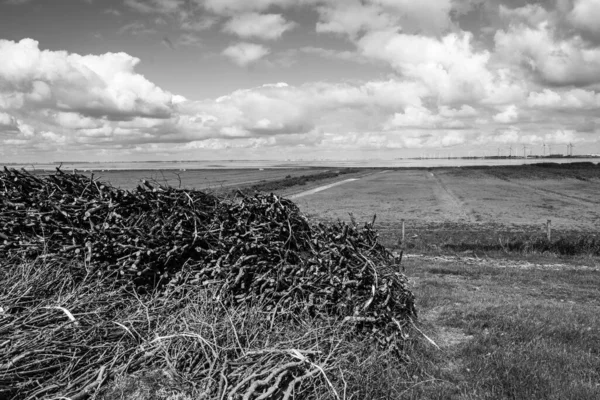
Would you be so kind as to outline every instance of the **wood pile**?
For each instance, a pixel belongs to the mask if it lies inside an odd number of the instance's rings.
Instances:
[[[213,300],[229,307],[258,306],[271,318],[280,314],[342,319],[351,326],[354,334],[370,337],[381,346],[400,352],[412,317],[416,316],[413,295],[407,288],[406,279],[399,271],[399,263],[378,241],[372,222],[361,227],[354,223],[311,224],[292,201],[270,194],[242,195],[224,200],[200,191],[176,189],[145,181],[133,191],[122,190],[83,175],[65,173],[59,169],[54,174],[44,177],[6,168],[0,175],[0,269],[13,268],[16,262],[31,262],[37,265],[62,265],[69,274],[64,279],[84,289],[80,297],[68,299],[68,306],[49,306],[44,303],[49,286],[19,294],[13,290],[0,290],[0,386],[8,393],[19,393],[19,397],[37,398],[52,394],[81,399],[106,380],[107,375],[129,371],[153,362],[154,353],[140,344],[149,342],[153,327],[150,321],[142,331],[129,329],[118,321],[118,303],[132,299],[132,294],[158,293],[172,303],[185,298],[191,290],[206,290]],[[260,373],[259,368],[265,368],[264,359],[245,363],[246,371],[231,375],[224,388],[217,385],[210,389],[211,396],[229,391],[229,398],[272,398],[282,398],[304,380],[318,373],[307,360],[271,357],[272,367]],[[216,356],[210,371],[220,380],[214,363],[228,363]],[[180,368],[193,368],[184,362]]]

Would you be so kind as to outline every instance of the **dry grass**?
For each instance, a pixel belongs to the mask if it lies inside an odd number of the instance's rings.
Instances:
[[[40,259],[32,263],[13,261],[1,264],[0,279],[3,283],[0,293],[0,305],[5,307],[0,315],[0,321],[16,310],[7,308],[15,293],[37,293],[35,298],[22,297],[20,306],[27,306],[38,318],[45,307],[62,307],[71,312],[79,326],[71,328],[65,326],[66,316],[58,310],[47,324],[47,332],[65,332],[70,329],[79,329],[95,335],[77,359],[56,359],[55,363],[72,363],[73,368],[85,368],[96,377],[99,365],[107,366],[100,386],[91,387],[90,394],[101,399],[161,399],[180,400],[210,398],[211,388],[219,384],[220,373],[226,371],[228,377],[235,376],[236,368],[241,379],[256,372],[264,378],[286,364],[295,363],[298,369],[293,376],[310,375],[305,382],[300,382],[289,392],[297,399],[381,399],[396,398],[413,384],[414,364],[398,358],[397,354],[379,349],[371,340],[363,339],[339,319],[312,318],[308,315],[266,312],[260,304],[231,308],[216,300],[210,288],[199,288],[195,285],[181,286],[169,294],[108,291],[106,282],[94,286],[79,284],[65,279],[67,266],[46,264]],[[24,392],[0,392],[1,398],[26,398],[32,395],[35,382],[24,382]],[[424,338],[417,336],[407,342],[408,347],[417,346]],[[240,386],[238,394],[249,393],[252,389],[249,384]],[[275,391],[272,398],[285,398],[285,393]],[[273,379],[260,390],[276,385]],[[228,392],[234,391],[230,384]]]

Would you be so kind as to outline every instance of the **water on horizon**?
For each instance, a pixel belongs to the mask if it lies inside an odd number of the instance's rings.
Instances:
[[[187,170],[210,169],[243,169],[282,168],[322,167],[331,168],[354,167],[368,168],[368,167],[391,168],[414,167],[449,167],[472,166],[496,166],[517,165],[541,163],[557,163],[592,162],[597,164],[600,160],[599,158],[530,158],[526,159],[520,158],[512,159],[407,159],[385,160],[374,159],[362,160],[318,160],[302,161],[298,160],[292,161],[270,160],[240,160],[178,161],[132,162],[63,163],[61,168],[66,171],[75,169],[81,171],[124,170]],[[55,163],[23,164],[12,163],[6,166],[13,168],[31,170],[55,170],[60,164]]]

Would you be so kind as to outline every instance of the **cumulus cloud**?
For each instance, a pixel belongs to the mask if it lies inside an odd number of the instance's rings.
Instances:
[[[391,31],[378,31],[367,34],[357,42],[359,50],[366,56],[387,62],[405,77],[418,80],[426,84],[433,92],[437,92],[442,101],[446,103],[462,102],[481,99],[498,95],[502,85],[511,90],[511,83],[507,80],[509,76],[495,75],[486,67],[491,55],[486,51],[476,52],[471,45],[472,35],[468,33],[447,35],[439,39],[425,36],[404,34]]]
[[[473,107],[469,105],[464,104],[458,109],[454,109],[447,106],[441,106],[439,110],[440,115],[444,117],[450,118],[463,117],[474,117],[478,115],[478,112]]]
[[[568,144],[573,142],[577,142],[579,141],[575,134],[574,130],[567,130],[559,129],[545,135],[544,138],[546,142],[558,144]]]
[[[270,53],[270,50],[266,47],[262,45],[248,42],[241,42],[230,46],[223,50],[222,54],[241,67],[245,67],[258,61]]]
[[[529,71],[535,77],[545,83],[562,86],[574,85],[579,86],[600,83],[600,48],[588,46],[580,36],[562,39],[556,38],[553,33],[553,28],[548,22],[543,22],[533,28],[523,25],[512,26],[507,30],[498,31],[495,36],[496,51],[505,59],[512,61]]]
[[[599,20],[600,12],[600,2],[596,0],[575,0],[573,8],[568,17],[574,26],[594,36],[595,38],[600,39],[600,24]]]
[[[243,38],[257,38],[267,40],[274,40],[280,38],[283,33],[293,28],[295,23],[287,21],[281,14],[275,14],[244,13],[233,17],[224,25],[223,30],[226,32],[235,34]]]
[[[141,60],[122,52],[83,56],[62,51],[40,50],[36,41],[0,42],[0,74],[0,144],[31,148],[47,143],[67,148],[122,149],[138,155],[159,152],[229,150],[248,148],[297,148],[317,146],[321,149],[345,150],[444,147],[466,145],[554,143],[580,140],[581,129],[595,133],[600,123],[596,112],[600,107],[600,49],[594,41],[599,25],[593,20],[598,2],[590,0],[563,1],[514,7],[516,2],[492,3],[476,0],[349,0],[343,2],[332,0],[124,0],[128,9],[138,13],[139,21],[129,22],[120,32],[131,34],[153,33],[157,17],[169,36],[157,35],[167,47],[201,46],[221,52],[222,58],[243,67],[277,64],[278,60],[304,54],[302,61],[322,62],[305,54],[355,63],[347,69],[358,73],[352,80],[336,83],[337,76],[325,67],[323,81],[309,80],[298,86],[276,83],[236,90],[220,98],[195,101],[165,91],[135,71]],[[316,48],[294,40],[309,29],[327,44]],[[301,7],[309,8],[316,16],[311,25],[299,28],[292,19],[302,22],[303,12],[295,13]],[[476,8],[491,25],[474,27],[469,11]],[[227,45],[211,36],[225,32],[241,38]],[[270,82],[272,69],[253,70],[253,78]],[[281,40],[270,47],[252,41]],[[296,27],[293,37],[284,33]]]
[[[15,131],[18,129],[17,120],[11,115],[7,113],[1,112],[0,113],[0,133],[5,132],[11,131]]]
[[[135,67],[141,60],[124,53],[108,53],[101,55],[89,55],[83,56],[62,51],[39,50],[38,42],[30,39],[24,39],[19,42],[0,40],[0,59],[6,60],[0,64],[0,106],[19,110],[28,109],[51,109],[69,112],[77,112],[85,116],[104,117],[115,120],[126,119],[136,116],[145,116],[161,118],[168,118],[172,111],[172,95],[156,86],[141,75],[135,72]]]
[[[441,116],[432,114],[430,110],[424,107],[407,107],[403,113],[395,113],[393,116],[385,125],[387,129],[391,129],[401,127],[424,128],[428,127],[431,128],[441,121]]]
[[[343,3],[339,2],[322,6],[319,9],[320,20],[316,26],[316,31],[322,33],[332,33],[348,35],[352,37],[355,37],[362,33],[374,30],[390,28],[396,24],[397,18],[385,12],[382,7],[374,4],[365,4],[357,0],[353,0]]]
[[[417,1],[411,0],[371,0],[372,3],[381,6],[390,13],[398,17],[399,24],[405,32],[413,33],[432,34],[439,34],[444,32],[449,29],[452,25],[450,14],[453,8],[453,0],[421,0]]]
[[[600,109],[600,94],[590,90],[578,89],[573,89],[560,92],[550,89],[545,89],[540,92],[531,92],[527,99],[527,105],[534,108],[549,109],[569,109],[573,110],[580,109]]]
[[[510,105],[501,112],[493,116],[493,120],[498,123],[507,124],[513,123],[517,121],[519,116],[518,112],[518,108],[514,105]]]
[[[449,0],[424,0],[420,1],[404,0],[368,0],[364,1],[352,0],[343,2],[331,1],[321,1],[318,8],[320,19],[317,25],[317,32],[343,34],[354,37],[366,32],[393,28],[397,30],[402,29],[403,33],[415,34],[438,35],[448,30],[453,25],[450,16],[453,3]]]
[[[541,23],[546,22],[551,17],[550,12],[539,4],[535,4],[526,4],[525,6],[516,8],[510,8],[501,3],[499,6],[499,17],[507,21],[509,24],[522,23],[535,27]]]

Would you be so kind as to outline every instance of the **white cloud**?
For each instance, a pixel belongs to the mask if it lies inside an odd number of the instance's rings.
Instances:
[[[322,33],[332,33],[348,35],[354,37],[362,33],[374,30],[385,29],[394,26],[397,22],[397,18],[385,12],[380,6],[372,4],[364,4],[357,0],[351,0],[343,3],[338,2],[319,7],[319,12],[320,20],[317,24],[316,31]]]
[[[450,17],[450,13],[453,7],[453,0],[421,0],[417,1],[411,0],[371,0],[372,3],[383,6],[389,12],[397,16],[399,20],[399,24],[405,32],[428,34],[438,34],[442,33],[451,27],[452,23]]]
[[[245,67],[258,61],[270,53],[270,50],[265,46],[253,43],[245,42],[242,42],[229,46],[221,53],[230,59],[239,66]]]
[[[499,4],[499,16],[504,19],[513,24],[518,23],[525,23],[531,26],[536,26],[549,20],[551,16],[549,12],[539,4],[526,4],[525,6],[516,8],[509,8],[502,4]]]
[[[17,120],[11,115],[7,113],[1,112],[0,113],[0,133],[3,131],[9,131],[16,130],[17,128]]]
[[[380,31],[367,34],[357,42],[358,48],[365,56],[385,61],[400,72],[403,76],[421,81],[430,88],[432,92],[437,93],[444,103],[463,102],[475,99],[479,100],[492,94],[493,90],[497,85],[497,80],[501,78],[492,74],[487,67],[490,55],[487,51],[475,52],[471,45],[472,35],[468,33],[447,35],[439,40],[435,38],[417,35],[409,35],[392,31]]]
[[[320,19],[317,25],[317,32],[344,34],[356,39],[360,34],[373,31],[390,29],[397,30],[402,29],[403,33],[414,34],[440,34],[448,30],[452,25],[450,14],[452,7],[452,0],[423,0],[419,1],[405,0],[368,0],[364,1],[352,0],[342,2],[329,0],[317,2]]]
[[[392,129],[400,127],[425,128],[431,128],[436,126],[443,119],[441,116],[432,114],[430,110],[424,107],[414,107],[410,106],[405,109],[403,113],[395,113],[389,121],[384,125],[386,129]]]
[[[439,114],[446,118],[467,117],[474,117],[478,115],[477,111],[471,106],[464,104],[458,109],[453,109],[447,106],[440,106]]]
[[[47,141],[49,141],[58,144],[62,144],[66,142],[66,138],[64,135],[60,135],[55,133],[51,131],[44,131],[40,133],[40,136]]]
[[[136,116],[169,117],[172,111],[172,95],[164,91],[134,71],[140,60],[125,53],[108,53],[101,55],[89,55],[83,56],[62,51],[40,50],[36,41],[29,39],[24,39],[19,42],[0,40],[0,59],[6,60],[0,64],[0,100],[4,97],[13,98],[11,102],[0,101],[0,106],[7,108],[14,108],[22,112],[32,109],[50,109],[68,112],[77,112],[87,116],[98,117],[105,116],[113,120],[126,119]]]
[[[600,39],[600,1],[596,0],[575,0],[573,8],[569,16],[572,23],[578,28],[588,32]]]
[[[530,93],[527,99],[527,105],[534,108],[547,109],[600,109],[600,93],[581,89],[575,89],[559,92],[549,89],[545,89],[541,92],[534,92]]]
[[[34,136],[36,132],[36,129],[32,126],[22,121],[18,120],[17,123],[18,128],[21,134],[26,138],[30,138]]]
[[[546,21],[533,28],[522,25],[512,26],[506,31],[502,30],[497,32],[495,36],[496,49],[499,55],[506,60],[509,60],[523,67],[544,82],[556,85],[587,85],[600,82],[600,48],[588,47],[581,37],[577,36],[564,39],[555,39],[552,26]]]
[[[71,112],[59,112],[54,115],[54,119],[57,125],[63,128],[70,129],[86,129],[95,128],[99,127],[103,125],[102,121],[95,118],[85,117],[77,113]]]
[[[493,120],[498,123],[507,124],[513,123],[517,121],[519,116],[518,109],[515,105],[510,105],[501,112],[497,114],[493,117]]]
[[[280,38],[283,33],[293,28],[295,23],[287,21],[281,14],[275,14],[244,13],[233,17],[224,24],[223,31],[235,34],[243,38],[257,38],[267,40],[274,40]]]
[[[574,130],[566,130],[560,129],[545,135],[544,138],[547,143],[563,144],[567,144],[573,142],[577,142],[579,141],[575,134]]]

